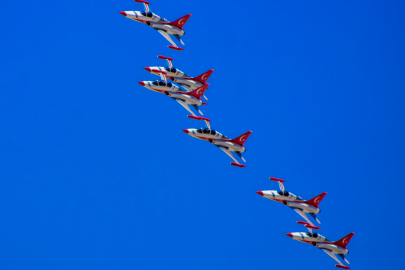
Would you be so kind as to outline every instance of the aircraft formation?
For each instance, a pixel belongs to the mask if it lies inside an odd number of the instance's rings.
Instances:
[[[212,129],[210,125],[211,119],[204,117],[200,107],[208,104],[201,99],[208,100],[205,93],[210,85],[207,81],[213,72],[213,68],[198,76],[193,77],[178,69],[173,67],[173,58],[160,55],[157,57],[168,62],[168,67],[154,66],[143,68],[154,75],[160,76],[160,80],[150,81],[139,81],[139,84],[149,90],[166,95],[176,101],[190,113],[189,118],[196,120],[200,120],[205,122],[207,128],[191,129],[183,129],[183,131],[191,137],[207,141],[221,149],[224,152],[234,161],[229,164],[237,167],[244,168],[246,166],[238,161],[233,154],[234,152],[244,163],[246,161],[241,154],[247,152],[244,145],[246,141],[253,132],[249,131],[233,139],[231,139],[219,132]],[[287,233],[286,235],[295,240],[312,245],[323,251],[339,263],[334,266],[343,269],[351,269],[342,263],[338,258],[339,257],[347,263],[349,263],[345,256],[349,253],[347,246],[354,234],[353,232],[337,241],[332,241],[321,235],[311,230],[320,230],[320,227],[314,225],[308,217],[309,214],[316,222],[320,224],[317,215],[321,212],[319,205],[328,192],[324,192],[309,200],[304,200],[299,196],[285,190],[284,185],[285,181],[278,178],[270,177],[270,180],[278,182],[280,190],[269,190],[257,191],[256,193],[263,197],[283,204],[298,213],[305,221],[297,221],[298,224],[305,226],[308,232],[299,232]],[[191,16],[189,13],[183,17],[172,22],[153,13],[149,8],[150,2],[142,0],[134,0],[135,2],[144,4],[145,11],[120,11],[119,13],[127,18],[147,25],[156,30],[168,40],[171,44],[168,48],[179,51],[185,50],[177,45],[170,36],[174,36],[183,46],[184,42],[180,37],[185,35],[184,26]]]

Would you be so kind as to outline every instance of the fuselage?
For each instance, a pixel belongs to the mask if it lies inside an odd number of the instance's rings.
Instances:
[[[325,249],[335,254],[340,254],[345,255],[349,253],[348,249],[342,247],[338,245],[330,243],[314,243],[314,246],[319,247],[317,248]]]
[[[181,100],[187,104],[201,106],[199,105],[204,105],[207,104],[203,102],[199,99],[193,96],[187,95],[188,94],[184,94],[177,92],[169,92],[166,94],[170,97]]]
[[[333,243],[330,241],[325,237],[317,233],[306,232],[295,232],[293,233],[288,233],[287,235],[295,240],[296,240],[310,244],[315,243],[313,242],[320,243]]]
[[[120,13],[130,19],[143,23],[148,23],[152,22],[157,23],[167,23],[169,22],[165,19],[151,12],[131,11],[122,11]]]
[[[166,77],[173,78],[185,78],[189,77],[189,76],[180,70],[176,68],[172,67],[173,68],[167,67],[160,67],[155,66],[151,67],[146,67],[145,69],[155,75],[161,76],[160,75],[160,73],[155,73],[155,71],[162,71],[166,72]]]
[[[264,194],[262,196],[268,199],[269,199],[280,202],[287,201],[302,201],[302,199],[298,196],[290,192],[286,191],[267,190],[261,192]]]
[[[231,151],[236,152],[246,152],[246,149],[242,146],[238,144],[233,142],[224,135],[214,130],[209,129],[205,129],[199,128],[201,129],[185,129],[184,131],[194,138],[196,138],[208,141],[217,146],[224,147]]]
[[[216,140],[229,141],[229,139],[224,135],[214,130],[208,129],[207,128],[205,129],[199,128],[201,129],[187,129],[183,131],[185,131],[187,130],[186,134],[187,133],[191,136],[195,138],[209,141],[212,140]]]
[[[182,90],[177,86],[176,85],[169,82],[162,81],[156,80],[158,81],[140,81],[139,84],[150,90],[162,93],[165,91],[172,92],[183,92],[184,94],[184,91]]]
[[[193,90],[198,88],[202,86],[204,84],[197,81],[193,80],[189,78],[186,78],[174,77],[172,80],[177,83],[181,85],[185,85],[186,86]]]
[[[157,30],[162,30],[172,35],[177,35],[181,36],[185,34],[184,30],[172,25],[168,24],[159,23],[149,22],[148,25]]]

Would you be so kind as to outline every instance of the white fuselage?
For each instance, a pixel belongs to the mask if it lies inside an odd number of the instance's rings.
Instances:
[[[186,103],[186,104],[195,105],[199,106],[203,104],[203,102],[199,99],[193,96],[187,95],[188,94],[174,93],[170,93],[169,91],[168,96],[174,98],[179,99]]]
[[[153,23],[152,22],[148,25],[157,30],[163,30],[169,34],[173,35],[177,35],[181,36],[185,34],[184,30],[181,29],[172,25],[167,24]]]
[[[140,21],[160,23],[164,23],[168,21],[155,14],[151,12],[130,11],[125,11],[126,15],[126,17],[136,21]]]
[[[323,242],[328,241],[325,237],[319,234],[315,233],[310,233],[298,232],[294,232],[296,233],[291,233],[293,239],[295,240],[309,242]]]
[[[320,213],[320,209],[312,205],[302,202],[294,202],[286,201],[285,203],[287,206],[299,209],[306,213],[316,214]]]
[[[273,190],[265,190],[267,191],[262,191],[263,193],[263,197],[268,198],[266,199],[285,201],[292,201],[301,200],[298,196],[290,192],[286,192]]]
[[[218,132],[214,130],[202,129],[187,129],[189,135],[195,138],[201,139],[204,140],[224,140],[229,141],[229,139],[225,136]]]
[[[246,150],[244,147],[236,143],[230,141],[216,140],[212,140],[212,144],[216,145],[217,146],[225,147],[226,148],[230,151],[237,152],[245,152]]]
[[[155,67],[149,67],[150,71],[152,74],[160,76],[160,73],[156,73],[153,71],[162,71],[166,72],[166,77],[180,78],[187,77],[188,77],[185,73],[178,69],[171,67],[173,68],[165,67],[157,67],[153,66]]]
[[[162,91],[177,92],[184,92],[184,91],[174,84],[170,83],[171,82],[166,83],[162,81],[143,81],[139,83],[143,83],[141,85],[150,90],[158,92]]]
[[[202,86],[203,84],[197,81],[191,80],[192,79],[177,78],[173,78],[173,81],[181,85],[184,85],[192,89],[193,90],[198,88]]]
[[[315,246],[319,248],[328,250],[333,253],[336,254],[340,254],[344,255],[349,253],[349,251],[347,249],[337,245],[333,244],[320,243],[316,243],[316,245]]]

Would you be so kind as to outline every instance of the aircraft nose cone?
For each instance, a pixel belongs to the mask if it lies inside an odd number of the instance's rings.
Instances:
[[[143,86],[145,86],[145,83],[143,81],[139,81],[138,83]]]
[[[293,235],[290,233],[285,234],[291,238],[293,238]]]
[[[188,134],[190,132],[186,129],[183,129],[184,132]]]
[[[148,67],[143,68],[149,72],[151,72],[151,69]]]
[[[122,14],[120,15],[127,16],[126,12],[124,11],[122,11],[118,13]]]
[[[262,191],[257,191],[256,193],[262,196],[264,195]]]

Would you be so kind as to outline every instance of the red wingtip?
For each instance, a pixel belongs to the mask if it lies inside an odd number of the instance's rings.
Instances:
[[[134,0],[135,2],[140,3],[144,3],[148,5],[150,4],[150,2],[142,0]]]
[[[183,129],[184,132],[188,134],[189,133],[188,129]]]
[[[149,72],[151,72],[151,68],[147,67],[143,68]]]
[[[168,48],[180,51],[183,51],[185,49],[175,46],[169,45]]]
[[[203,102],[202,105],[207,105],[207,103],[205,102]]]
[[[346,269],[350,269],[350,267],[338,264],[334,266],[338,267],[336,268]]]
[[[203,120],[208,122],[212,121],[209,119],[204,117],[198,116],[188,115],[187,117],[192,119],[199,120]]]
[[[261,191],[260,191],[255,192],[261,196],[264,196],[263,192]]]
[[[302,221],[301,221],[297,221],[297,223],[301,225],[306,225],[310,223]]]
[[[119,13],[124,16],[128,16],[127,15],[125,11],[120,11]]]
[[[233,162],[231,163],[230,164],[237,167],[245,168],[246,166],[245,165]]]
[[[139,81],[138,83],[143,86],[145,86],[145,83],[143,81]]]
[[[273,177],[268,178],[273,181],[278,181],[284,183],[285,181],[281,179]]]
[[[172,58],[160,55],[159,54],[158,58],[166,60],[173,61],[173,59]]]
[[[285,234],[291,238],[293,238],[293,235],[290,233]]]

